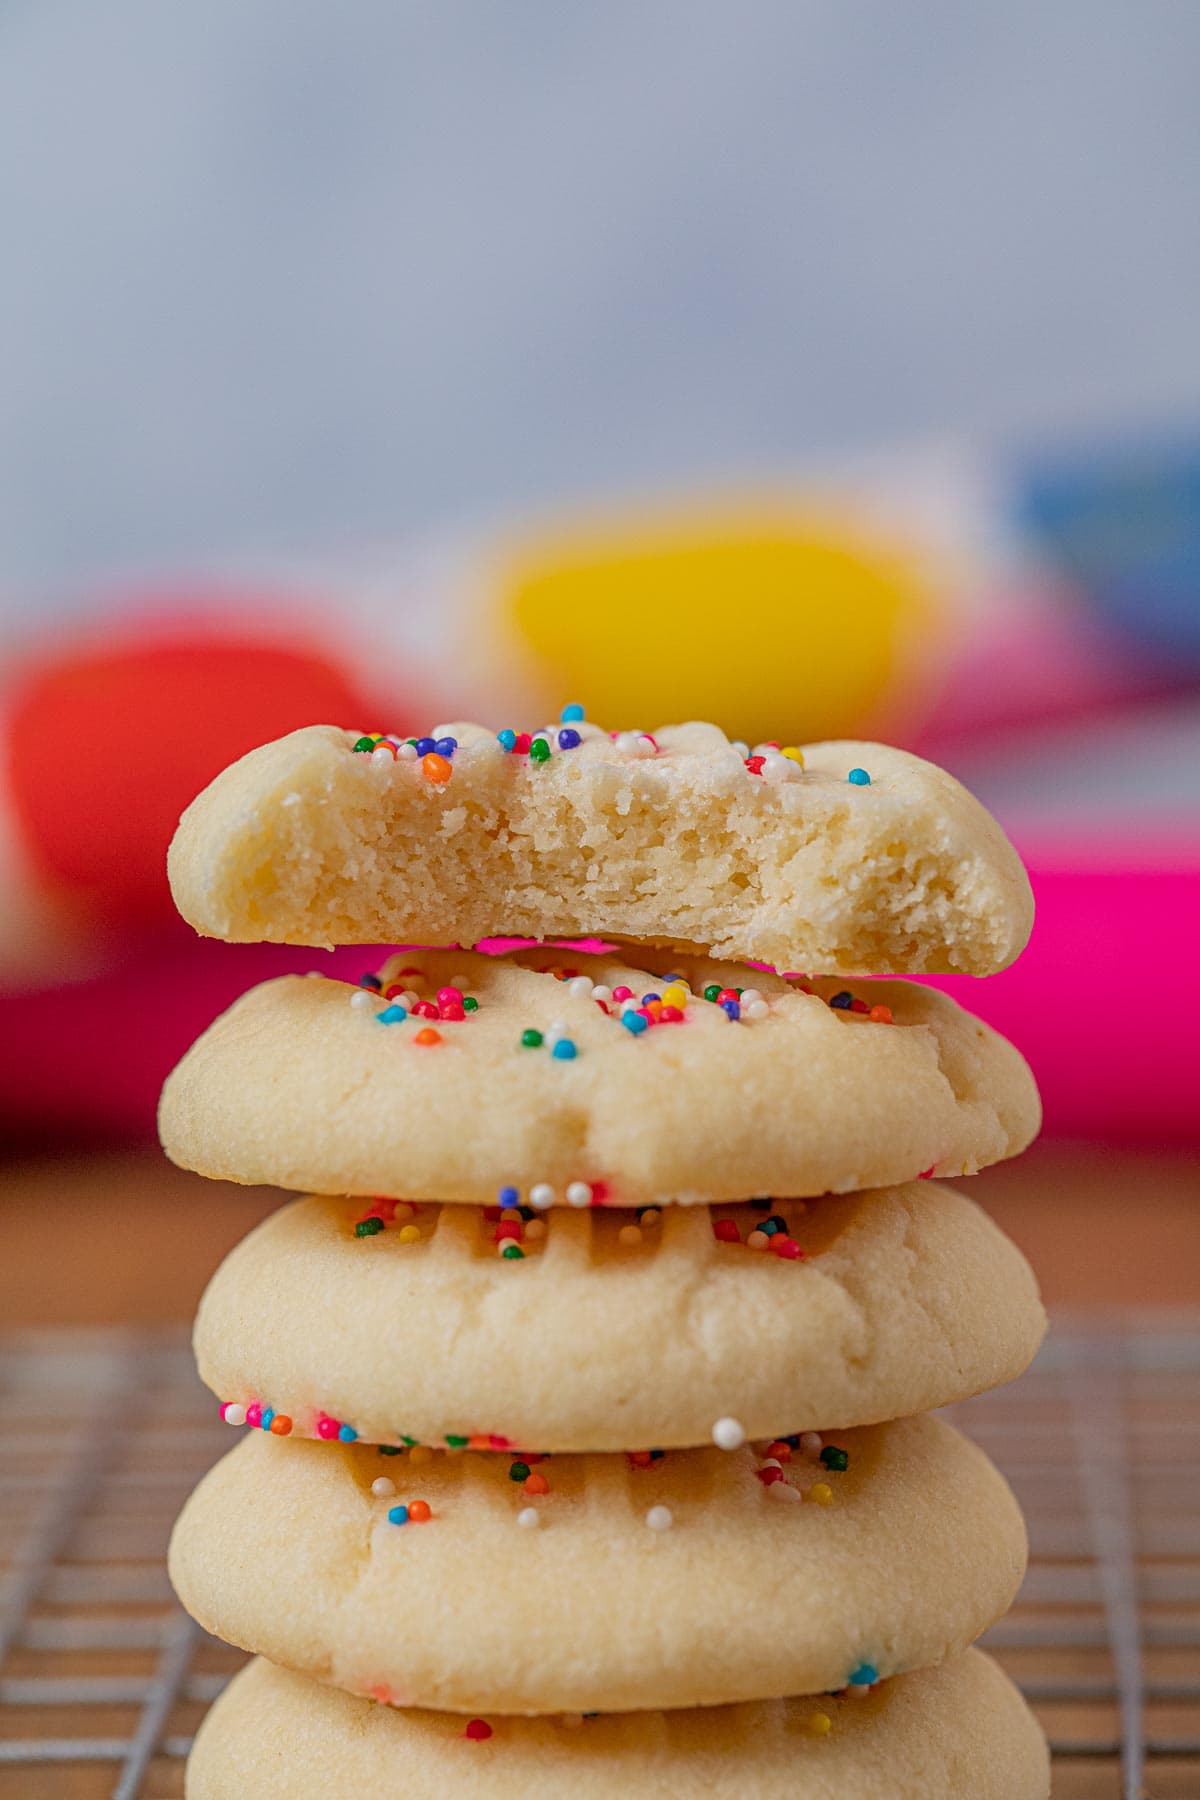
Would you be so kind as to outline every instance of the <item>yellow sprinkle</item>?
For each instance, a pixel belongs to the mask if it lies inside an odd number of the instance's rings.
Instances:
[[[808,1490],[807,1497],[810,1501],[821,1506],[829,1506],[833,1499],[833,1491],[827,1483],[816,1483]]]
[[[538,1241],[545,1237],[547,1232],[547,1226],[544,1219],[536,1218],[527,1222],[524,1227],[524,1237],[526,1241]]]
[[[784,747],[781,753],[784,757],[792,761],[802,768],[805,766],[803,753],[795,746]],[[824,1715],[816,1715],[820,1717]]]
[[[642,1211],[639,1222],[642,1227],[659,1224],[661,1220],[661,1213],[657,1208],[651,1207]]]
[[[432,1462],[434,1452],[430,1446],[418,1445],[411,1448],[409,1455],[410,1463],[414,1466],[420,1466]]]
[[[682,1009],[686,1007],[689,997],[687,990],[677,983],[672,983],[662,990],[661,998],[664,1004]]]
[[[809,1735],[818,1736],[828,1735],[831,1730],[832,1722],[829,1714],[818,1712],[808,1716],[805,1721],[805,1729]]]
[[[399,1233],[399,1242],[408,1243],[419,1241],[421,1236],[420,1228],[415,1225],[409,1224],[402,1227]]]
[[[618,1240],[621,1245],[628,1247],[639,1245],[643,1240],[643,1234],[640,1226],[630,1224],[621,1228],[618,1234]]]

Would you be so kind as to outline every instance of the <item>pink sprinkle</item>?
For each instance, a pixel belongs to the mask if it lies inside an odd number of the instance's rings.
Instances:
[[[340,1427],[340,1422],[324,1414],[319,1414],[316,1429],[318,1437],[327,1441],[337,1438]]]
[[[633,997],[633,990],[625,985],[620,985],[613,989],[613,1000],[622,1002]]]
[[[246,1407],[246,1424],[251,1427],[258,1428],[261,1423],[262,1408],[261,1403],[255,1402]]]

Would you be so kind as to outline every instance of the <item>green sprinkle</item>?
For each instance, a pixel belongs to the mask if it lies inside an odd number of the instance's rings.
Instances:
[[[703,991],[704,997],[707,1001],[714,1002],[716,1001],[721,990],[718,985],[714,984],[705,987]]]
[[[396,1456],[402,1454],[402,1447],[385,1445],[377,1445],[378,1454],[382,1456]],[[413,1440],[405,1439],[404,1442],[411,1444]]]
[[[478,1010],[479,1004],[478,1000],[471,996],[466,996],[462,1001],[464,1012],[472,1012]]]
[[[353,746],[353,751],[357,753],[370,752],[374,750],[375,746],[375,740],[369,736],[364,735],[357,740]]]
[[[509,1479],[514,1482],[523,1482],[531,1472],[529,1464],[518,1460],[511,1464],[508,1473]]]
[[[414,1437],[404,1434],[400,1434],[402,1444],[408,1448],[419,1447],[420,1441]]]
[[[467,1435],[455,1435],[447,1434],[445,1440],[448,1447],[453,1448],[464,1448],[468,1445],[469,1439]]]
[[[502,1259],[513,1260],[524,1259],[524,1252],[515,1242],[509,1241],[504,1246],[501,1252]]]
[[[532,1028],[522,1031],[521,1046],[531,1048],[541,1047],[543,1041],[543,1035],[541,1031]]]
[[[547,761],[551,755],[550,745],[545,738],[535,738],[531,743],[529,753],[530,759],[538,763]]]
[[[376,1217],[370,1217],[358,1221],[355,1226],[355,1234],[358,1239],[373,1236],[383,1231],[384,1227],[382,1220]]]
[[[827,1469],[835,1471],[844,1471],[848,1468],[849,1462],[848,1452],[836,1446],[829,1445],[822,1448],[820,1455],[820,1461]]]

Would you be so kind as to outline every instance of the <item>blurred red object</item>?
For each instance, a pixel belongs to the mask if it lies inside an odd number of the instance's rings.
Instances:
[[[165,852],[182,809],[224,766],[262,742],[316,721],[370,729],[376,710],[357,679],[317,649],[242,635],[228,624],[133,636],[121,647],[61,651],[27,667],[7,696],[7,785],[15,826],[32,877],[84,899],[96,920],[135,926],[164,919],[172,912],[165,876]]]

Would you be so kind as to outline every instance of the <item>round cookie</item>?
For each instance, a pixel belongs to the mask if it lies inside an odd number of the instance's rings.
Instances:
[[[911,982],[804,982],[659,951],[626,957],[543,947],[507,957],[429,950],[400,952],[370,978],[382,991],[325,978],[285,977],[250,990],[198,1039],[166,1082],[158,1121],[171,1159],[210,1176],[314,1191],[491,1203],[505,1185],[533,1204],[595,1199],[625,1205],[811,1195],[889,1185],[927,1174],[959,1176],[1024,1149],[1039,1128],[1040,1108],[1031,1072],[1015,1048],[943,994]],[[624,1024],[621,993],[683,996],[674,972],[691,985],[679,1019]],[[445,1002],[439,1018],[437,996],[454,986],[475,1008]],[[739,989],[760,997],[738,1002],[704,999]]]
[[[558,1208],[549,1217],[504,1221],[497,1208],[382,1206],[326,1197],[297,1199],[263,1222],[229,1254],[208,1286],[197,1316],[194,1343],[201,1376],[223,1402],[268,1408],[298,1435],[318,1435],[347,1423],[364,1442],[444,1444],[451,1435],[560,1452],[705,1445],[715,1419],[733,1415],[751,1438],[878,1422],[949,1404],[1014,1378],[1029,1364],[1046,1324],[1034,1277],[1023,1256],[974,1203],[947,1187],[928,1181],[854,1196],[645,1213]],[[513,1379],[514,1346],[534,1347]]]
[[[707,950],[731,960],[850,973],[954,970],[983,975],[1010,964],[1028,939],[1034,909],[1029,884],[1014,848],[984,808],[944,771],[905,752],[870,743],[830,741],[782,756],[770,745],[751,758],[714,726],[696,723],[613,737],[581,721],[547,735],[545,752],[510,752],[495,734],[471,723],[436,727],[429,740],[451,739],[454,751],[423,761],[401,739],[374,749],[355,733],[317,725],[261,747],[224,771],[185,812],[169,853],[169,876],[177,907],[199,932],[232,940],[307,943],[477,942],[498,935],[556,938],[605,937]]]
[[[1027,1547],[1020,1513],[1007,1486],[982,1452],[939,1420],[926,1416],[838,1435],[845,1469],[764,1465],[751,1449],[673,1451],[641,1468],[622,1456],[554,1457],[514,1475],[507,1455],[418,1451],[384,1458],[373,1447],[324,1444],[251,1433],[206,1476],[185,1507],[170,1542],[170,1573],[182,1602],[208,1631],[272,1660],[394,1704],[460,1712],[538,1713],[659,1709],[824,1692],[922,1667],[966,1646],[1008,1608],[1022,1578]],[[513,1379],[519,1379],[520,1346],[513,1346]]]
[[[220,1697],[200,1728],[187,1769],[187,1800],[326,1800],[331,1795],[353,1795],[356,1800],[513,1800],[610,1799],[615,1793],[660,1800],[703,1794],[714,1800],[992,1800],[1048,1800],[1050,1779],[1046,1745],[1036,1721],[1007,1677],[981,1651],[969,1650],[937,1667],[898,1677],[864,1696],[782,1700],[666,1713],[621,1714],[582,1720],[492,1718],[479,1723],[490,1735],[466,1736],[461,1718],[429,1712],[401,1711],[343,1693],[259,1660],[244,1668]]]

